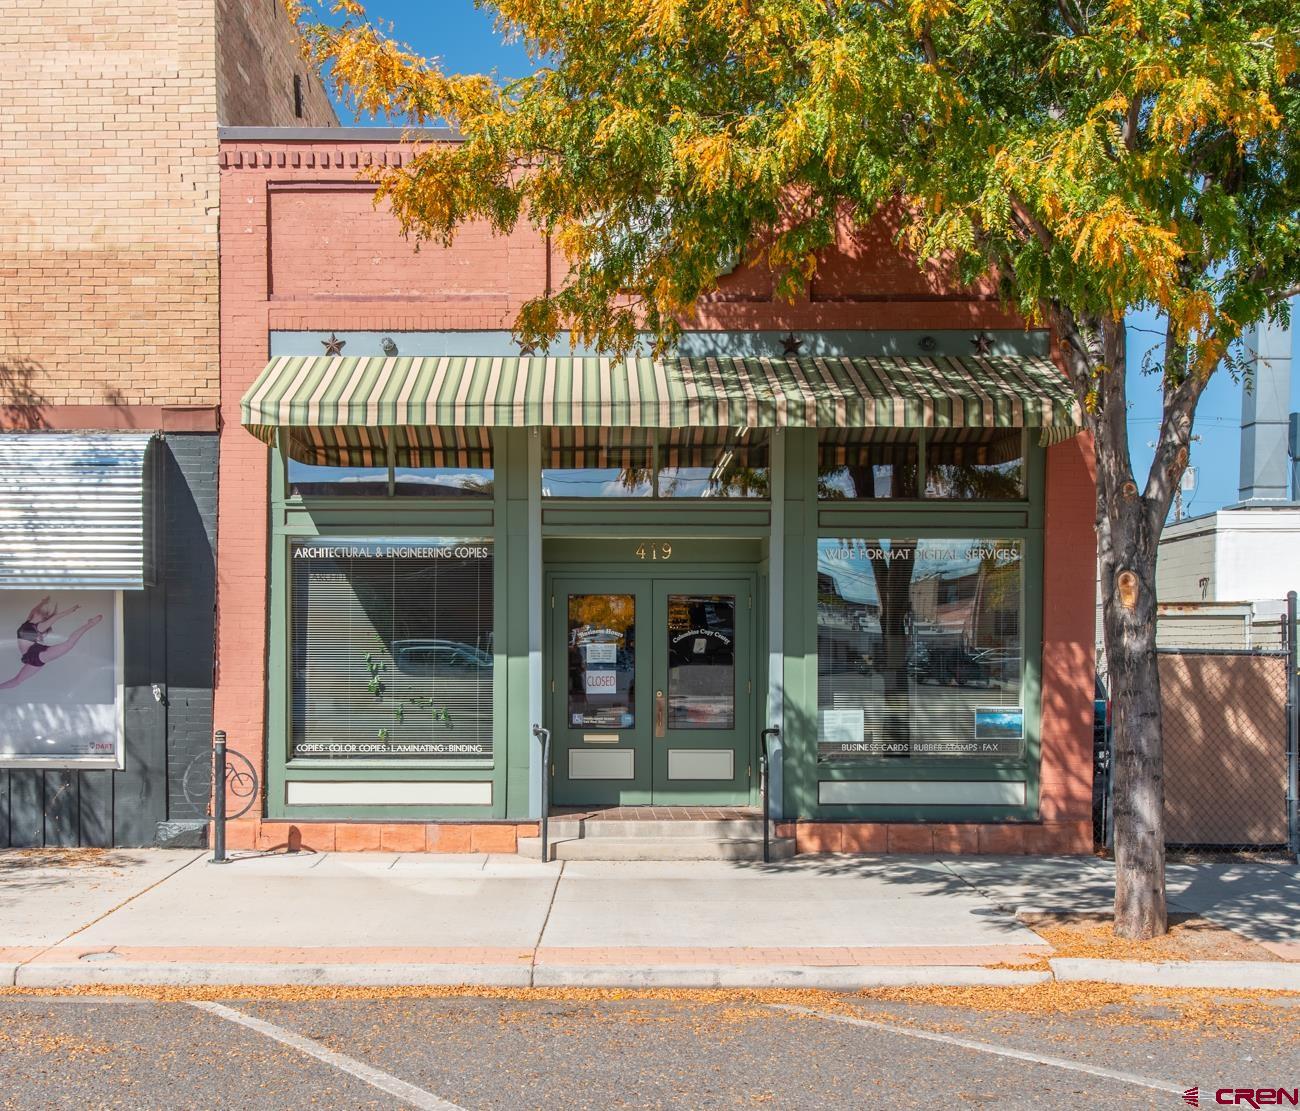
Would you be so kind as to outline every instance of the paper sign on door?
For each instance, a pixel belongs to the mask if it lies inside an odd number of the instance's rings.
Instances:
[[[617,663],[617,644],[611,643],[590,643],[585,646],[587,664],[604,663]]]
[[[597,671],[587,670],[585,674],[585,694],[611,694],[617,692],[617,671]]]

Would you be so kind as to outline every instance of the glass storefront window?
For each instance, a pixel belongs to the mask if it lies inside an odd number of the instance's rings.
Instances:
[[[665,430],[659,435],[658,451],[657,492],[659,497],[767,498],[769,494],[768,443],[765,433],[759,430],[695,429],[691,430]]]
[[[549,430],[541,477],[544,497],[595,498],[765,498],[769,496],[768,446],[766,434],[760,430],[698,429],[558,428]]]
[[[542,477],[543,496],[575,498],[617,497],[621,498],[650,497],[654,493],[653,448],[649,432],[641,429],[573,429],[550,429],[548,446],[544,454]]]
[[[668,727],[675,729],[733,729],[735,725],[735,595],[668,595]]]
[[[836,762],[895,758],[921,760],[954,757],[1012,761],[1024,756],[1024,710],[1022,694],[1022,540],[882,539],[823,539],[818,541],[818,661],[819,761]]]
[[[393,493],[397,496],[449,498],[458,497],[490,497],[493,492],[493,471],[489,468],[419,468],[395,467]]]
[[[926,497],[971,500],[1014,500],[1024,497],[1023,433],[1021,429],[992,430],[938,429],[927,432],[925,446]]]
[[[122,593],[114,591],[52,588],[0,590],[0,645],[0,694],[0,766],[117,766],[123,743]]]
[[[998,500],[1022,500],[1025,496],[1024,430],[1020,429],[960,429],[915,430],[899,429],[841,429],[823,433],[819,440],[818,471],[818,500],[903,499]]]
[[[492,446],[488,429],[474,428],[399,427],[380,430],[357,430],[357,443],[314,443],[291,432],[286,474],[288,495],[301,497],[385,497],[389,496],[441,498],[491,497],[493,492]]]
[[[307,464],[291,458],[287,470],[288,491],[291,496],[309,497],[330,496],[384,497],[388,495],[388,471],[386,467],[345,467]]]
[[[378,541],[314,539],[293,542],[290,547],[292,756],[296,758],[484,758],[492,755],[493,701],[493,554],[490,540],[439,539]]]
[[[567,600],[567,683],[569,726],[630,729],[635,727],[636,619],[635,595],[627,594],[570,594]]]
[[[918,497],[919,463],[918,435],[911,430],[863,430],[851,429],[822,435],[819,444],[818,475],[818,498],[824,500],[908,498]]]

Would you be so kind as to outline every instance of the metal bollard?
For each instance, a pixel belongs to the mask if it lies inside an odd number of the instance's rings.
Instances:
[[[223,730],[217,730],[214,735],[213,777],[212,781],[213,845],[214,853],[211,863],[218,864],[227,862],[225,842],[227,758],[227,733]]]
[[[535,723],[532,728],[533,735],[539,742],[541,746],[542,772],[540,825],[539,829],[541,845],[541,858],[543,862],[549,862],[548,828],[548,819],[550,804],[549,780],[550,774],[551,730]]]
[[[763,730],[760,735],[760,789],[763,829],[763,863],[770,863],[770,762],[769,739],[782,736],[780,725],[774,725]]]

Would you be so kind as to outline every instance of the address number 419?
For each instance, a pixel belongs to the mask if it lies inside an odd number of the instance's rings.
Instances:
[[[650,543],[643,542],[636,548],[634,553],[638,559],[655,561],[672,559],[673,547],[670,542]]]

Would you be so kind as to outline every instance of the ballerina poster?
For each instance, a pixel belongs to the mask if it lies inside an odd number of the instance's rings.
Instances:
[[[0,763],[61,762],[117,763],[121,730],[118,595],[110,591],[40,590],[0,591]]]

